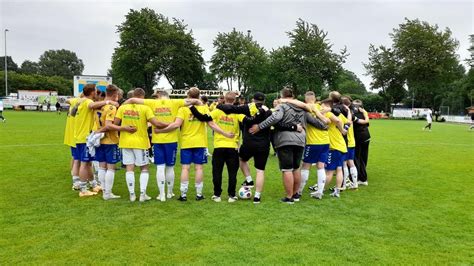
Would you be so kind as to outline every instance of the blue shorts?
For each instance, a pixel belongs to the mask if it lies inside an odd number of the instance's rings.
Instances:
[[[331,171],[335,170],[339,167],[342,167],[344,162],[345,154],[337,150],[329,150],[328,154],[328,158],[326,164],[326,170],[331,170]]]
[[[77,148],[75,147],[71,147],[71,153],[73,160],[79,160],[79,157],[77,153]]]
[[[181,164],[189,164],[193,163],[196,164],[206,164],[207,162],[206,148],[189,148],[187,149],[181,149]]]
[[[78,160],[82,162],[91,162],[95,160],[95,158],[94,157],[90,155],[89,151],[85,143],[79,143],[81,144],[76,144],[76,153],[78,157]]]
[[[306,145],[304,150],[303,157],[303,162],[306,163],[311,163],[311,164],[320,162],[325,163],[326,163],[328,156],[329,148],[329,144],[321,144],[317,145]]]
[[[176,142],[174,143],[153,144],[154,162],[157,166],[158,165],[166,164],[166,166],[174,166],[176,162],[177,148],[177,144]]]
[[[121,154],[120,149],[119,149],[117,144],[101,144],[100,146],[96,148],[95,160],[99,162],[105,162],[108,164],[115,164],[120,161],[121,161]]]
[[[355,148],[348,148],[348,152],[345,155],[345,159],[344,159],[345,161],[350,160],[354,160],[355,156]]]

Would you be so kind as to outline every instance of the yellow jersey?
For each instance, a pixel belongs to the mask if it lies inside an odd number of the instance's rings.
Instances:
[[[72,110],[77,103],[80,98],[73,98],[68,100],[70,105],[69,110],[67,116],[65,131],[64,136],[64,144],[67,145],[71,147],[76,147],[76,145],[74,137],[74,121],[75,117],[70,114]]]
[[[239,123],[243,121],[245,115],[241,114],[232,114],[226,115],[222,110],[216,109],[210,113],[213,120],[223,131],[228,132],[233,132],[236,136],[232,139],[226,137],[221,134],[217,133],[214,134],[214,148],[233,148],[237,149],[240,136],[239,137],[240,131]]]
[[[354,128],[353,124],[351,124],[348,130],[347,137],[347,147],[350,148],[354,148],[355,146]],[[346,120],[348,121],[347,118]]]
[[[94,125],[94,118],[95,110],[89,108],[89,105],[94,102],[90,99],[86,98],[79,105],[76,115],[74,119],[74,135],[75,143],[78,144],[86,143],[86,139],[92,130]]]
[[[209,107],[209,109],[211,112],[215,110],[217,105],[219,104],[217,102],[213,102]]]
[[[119,146],[120,148],[139,149],[148,149],[150,146],[147,129],[148,129],[148,120],[152,119],[154,116],[153,112],[150,107],[144,105],[136,104],[127,104],[119,107],[116,114],[117,118],[121,119],[121,126],[131,126],[136,127],[137,131],[133,133],[122,131],[120,135]]]
[[[335,123],[331,122],[329,125],[328,133],[329,137],[330,145],[330,149],[337,150],[343,153],[347,153],[347,149],[345,141],[342,134],[337,127]],[[344,124],[346,122],[343,122],[348,120],[341,113],[338,117]]]
[[[113,105],[104,105],[101,109],[99,120],[100,127],[104,127],[106,125],[106,121],[111,121],[113,124],[117,110],[117,108]],[[118,131],[107,131],[104,136],[99,143],[104,144],[118,144],[119,142],[119,138]]]
[[[206,122],[202,122],[195,118],[188,107],[181,107],[178,112],[176,117],[183,120],[181,127],[180,135],[181,149],[194,148],[207,148],[208,144],[207,137],[207,131]],[[199,112],[203,114],[209,114],[207,105],[195,106]]]
[[[258,112],[258,108],[257,108],[255,103],[251,103],[247,106],[249,107],[250,115],[251,116],[255,116]]]
[[[306,144],[311,145],[321,145],[328,144],[330,143],[329,139],[328,130],[322,130],[314,127],[308,124],[306,130]],[[328,112],[324,114],[325,117],[330,118],[332,113]],[[322,109],[320,105],[318,104],[314,104],[317,110],[321,110]]]
[[[161,121],[167,123],[172,123],[175,119],[178,112],[179,108],[185,106],[185,99],[147,99],[143,101],[145,105],[151,108],[157,118]],[[178,129],[173,130],[173,131],[165,133],[155,133],[153,130],[152,137],[152,143],[173,143],[178,142],[179,134]],[[153,129],[156,128],[153,125]]]

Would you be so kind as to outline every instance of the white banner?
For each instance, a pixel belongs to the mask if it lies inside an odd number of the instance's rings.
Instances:
[[[21,106],[30,105],[39,105],[40,101],[45,102],[53,102],[55,103],[57,96],[57,92],[55,91],[39,90],[18,90],[18,105],[23,105]]]
[[[84,86],[88,84],[96,84],[96,88],[100,90],[101,91],[105,91],[105,90],[107,86],[108,85],[112,83],[112,78],[107,76],[99,76],[92,75],[88,76],[74,76],[74,96],[77,97],[82,93],[83,89]]]
[[[220,96],[222,96],[229,91],[223,90],[200,90],[200,95],[202,96],[206,96],[210,98],[217,98]],[[170,90],[164,90],[172,97],[186,97],[187,95],[187,90],[185,89],[172,89]],[[238,95],[241,94],[238,92],[234,92]]]

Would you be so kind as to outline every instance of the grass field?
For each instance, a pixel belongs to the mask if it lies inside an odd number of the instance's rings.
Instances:
[[[327,197],[320,201],[310,199],[306,192],[300,204],[288,205],[277,202],[284,193],[275,157],[269,160],[265,189],[261,205],[254,206],[251,201],[242,200],[232,204],[226,202],[216,203],[211,201],[212,183],[210,166],[206,165],[204,189],[207,199],[201,202],[189,201],[184,203],[173,200],[162,203],[155,200],[144,203],[129,203],[123,170],[117,171],[114,192],[123,196],[121,200],[104,202],[100,197],[82,198],[72,191],[69,170],[69,149],[62,144],[65,114],[6,111],[7,123],[0,125],[0,264],[34,263],[73,264],[123,264],[127,263],[180,264],[414,264],[474,264],[474,200],[472,183],[474,175],[474,132],[467,132],[467,126],[435,123],[432,132],[422,132],[423,121],[372,121],[370,129],[372,136],[369,164],[369,186],[342,193],[340,200]],[[152,166],[148,195],[157,196],[155,168]],[[313,170],[308,183],[314,183],[316,178]],[[190,186],[190,198],[194,198],[194,187]],[[243,176],[239,173],[239,184]]]

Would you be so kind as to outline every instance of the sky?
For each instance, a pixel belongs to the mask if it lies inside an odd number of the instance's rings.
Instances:
[[[287,32],[293,30],[297,19],[301,18],[326,30],[335,52],[346,46],[350,54],[344,67],[357,75],[368,88],[371,80],[370,76],[366,76],[363,63],[368,61],[368,49],[370,44],[391,46],[389,34],[403,22],[405,17],[411,19],[419,18],[432,24],[437,24],[442,29],[449,27],[460,45],[457,52],[461,60],[468,58],[469,35],[474,33],[474,1],[410,1],[406,0],[392,1],[200,1],[73,1],[69,0],[57,1],[26,1],[20,0],[12,1],[0,0],[1,55],[4,55],[4,28],[10,29],[7,33],[7,52],[19,66],[25,60],[37,61],[43,52],[50,49],[66,49],[74,51],[85,64],[84,75],[105,75],[111,64],[111,57],[119,39],[116,26],[123,22],[127,13],[131,9],[150,8],[169,17],[181,18],[192,30],[197,43],[204,49],[203,56],[205,60],[209,61],[214,51],[212,41],[219,32],[228,32],[234,28],[244,32],[251,30],[252,37],[268,51],[289,44]],[[169,87],[164,78],[159,83],[159,87]]]

